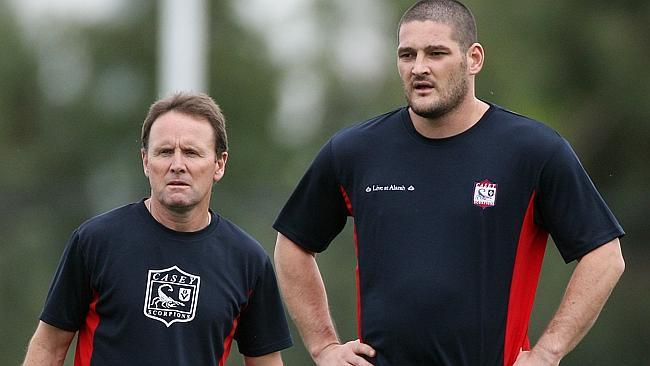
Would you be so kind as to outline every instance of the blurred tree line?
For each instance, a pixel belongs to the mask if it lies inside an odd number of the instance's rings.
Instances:
[[[58,258],[72,230],[90,216],[148,195],[148,185],[141,172],[138,130],[149,106],[156,98],[157,3],[152,0],[125,4],[123,14],[109,21],[90,23],[51,17],[24,27],[8,1],[0,1],[0,167],[0,207],[0,317],[0,365],[18,365],[35,326]],[[477,17],[480,41],[486,49],[487,62],[477,81],[479,97],[548,123],[570,140],[595,183],[629,234],[623,241],[627,270],[593,330],[562,365],[643,365],[650,359],[650,310],[649,227],[646,221],[650,200],[644,184],[649,181],[650,75],[644,65],[650,54],[647,44],[650,4],[643,0],[544,2],[530,0],[467,1]],[[295,6],[309,12],[289,12],[277,19],[288,29],[308,21],[303,39],[284,39],[264,30],[279,2],[232,0],[210,2],[209,91],[226,113],[231,148],[226,177],[215,189],[213,208],[253,234],[271,254],[276,234],[270,224],[318,149],[335,130],[404,104],[394,62],[395,24],[411,0],[353,1],[310,0]],[[319,259],[329,293],[333,313],[343,340],[356,338],[354,256],[350,226]],[[533,343],[555,309],[574,264],[565,265],[550,242],[530,331]],[[296,345],[283,353],[286,365],[311,365],[296,331],[292,329]],[[228,365],[242,363],[235,347]],[[376,40],[365,44],[363,36]]]

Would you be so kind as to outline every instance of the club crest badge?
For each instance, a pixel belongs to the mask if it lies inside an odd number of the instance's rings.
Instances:
[[[160,270],[148,270],[147,286],[144,304],[144,315],[148,317],[163,322],[167,327],[176,322],[188,322],[194,319],[198,300],[200,285],[200,277],[186,272],[175,266],[169,268]]]
[[[497,184],[494,183],[486,179],[480,182],[475,182],[473,200],[473,204],[482,208],[490,207],[495,206],[496,201],[497,189]]]

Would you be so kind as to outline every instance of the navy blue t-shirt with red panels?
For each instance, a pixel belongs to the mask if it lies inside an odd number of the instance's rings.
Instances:
[[[85,222],[73,234],[65,250],[46,300],[41,320],[60,329],[79,332],[74,365],[224,365],[234,339],[241,353],[253,357],[275,352],[288,347],[292,344],[272,265],[265,251],[255,240],[229,221],[212,212],[211,224],[198,232],[177,232],[162,225],[153,218],[142,201],[116,209]]]
[[[354,217],[359,308],[358,321],[359,337],[377,350],[374,366],[465,365],[512,365],[520,350],[529,348],[527,329],[547,240],[550,233],[564,260],[570,262],[624,233],[595,188],[567,141],[545,125],[492,104],[489,109],[473,127],[456,136],[440,139],[428,139],[415,130],[406,108],[401,108],[340,131],[324,145],[276,220],[274,228],[309,251],[321,253],[344,227],[348,216]]]

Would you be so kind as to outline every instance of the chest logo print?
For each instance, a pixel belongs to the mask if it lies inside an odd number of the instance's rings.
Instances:
[[[393,184],[389,185],[378,185],[374,184],[365,188],[365,192],[368,193],[380,191],[415,191],[415,187],[413,185],[409,185],[407,188],[405,185],[397,185]]]
[[[160,270],[149,270],[148,273],[146,293],[144,303],[144,315],[148,317],[163,322],[167,327],[176,322],[189,322],[195,318],[200,286],[200,277],[186,272],[175,266]]]
[[[486,179],[480,182],[475,182],[473,200],[473,204],[482,208],[490,207],[495,206],[497,193],[497,184]]]

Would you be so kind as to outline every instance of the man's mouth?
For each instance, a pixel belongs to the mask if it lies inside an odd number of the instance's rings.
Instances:
[[[426,81],[416,81],[414,82],[413,82],[412,86],[415,91],[422,92],[426,92],[430,91],[434,89],[434,84],[430,82]]]
[[[189,184],[183,181],[178,180],[174,180],[167,183],[168,186],[177,187],[182,187],[189,186]]]

